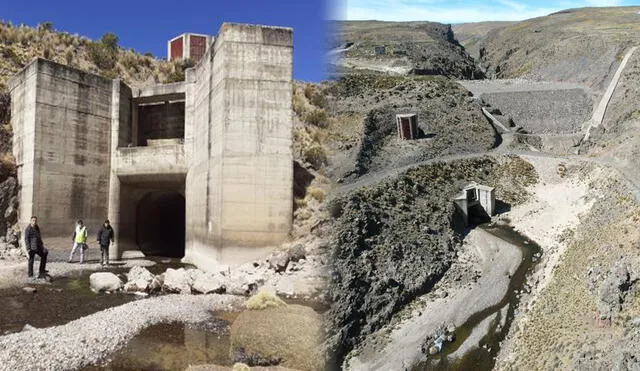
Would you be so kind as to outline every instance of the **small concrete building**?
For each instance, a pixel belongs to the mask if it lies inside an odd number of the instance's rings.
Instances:
[[[376,56],[383,55],[386,53],[386,48],[383,46],[375,46],[374,49],[374,53]]]
[[[417,115],[413,113],[407,114],[397,114],[396,117],[397,130],[398,134],[398,139],[403,140],[408,140],[417,139],[418,137]]]
[[[225,23],[199,63],[186,71],[186,81],[134,89],[120,80],[112,80],[43,59],[36,59],[10,80],[12,123],[14,132],[13,153],[17,162],[20,188],[19,225],[25,228],[32,214],[38,216],[44,237],[69,237],[76,219],[82,218],[94,234],[107,217],[116,230],[116,242],[110,247],[110,257],[115,260],[128,251],[151,255],[174,256],[205,269],[212,268],[219,262],[238,265],[266,254],[286,239],[292,224],[293,190],[292,117],[292,29],[286,28]]]
[[[170,61],[179,60],[188,58],[194,62],[198,62],[206,52],[208,47],[213,41],[214,37],[209,35],[189,33],[184,33],[168,41],[167,46],[168,51],[167,54],[167,59]]]
[[[495,213],[495,191],[493,187],[490,187],[473,182],[463,188],[461,192],[453,201],[458,212],[462,215],[465,225],[469,225],[469,217],[472,216],[482,218],[493,216]]]

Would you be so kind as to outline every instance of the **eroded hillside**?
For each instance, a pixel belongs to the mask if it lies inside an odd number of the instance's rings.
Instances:
[[[480,44],[479,52],[480,62],[488,77],[505,78],[523,77],[539,80],[578,82],[595,89],[603,89],[623,57],[625,49],[640,42],[640,7],[617,7],[613,8],[587,8],[566,10],[546,16],[523,21],[489,31]]]
[[[475,62],[464,49],[455,39],[451,26],[433,22],[407,22],[349,21],[337,23],[334,28],[339,33],[331,39],[342,40],[343,52],[338,62],[347,73],[350,69],[376,71],[386,73],[428,75],[442,75],[470,79],[483,77],[482,73],[476,66]]]

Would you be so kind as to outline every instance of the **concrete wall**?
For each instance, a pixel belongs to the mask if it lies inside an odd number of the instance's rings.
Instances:
[[[181,174],[184,176],[188,169],[184,153],[184,146],[181,144],[168,144],[170,145],[140,147],[120,148],[116,149],[112,160],[112,164],[115,174],[120,177],[150,175],[154,174],[159,175]]]
[[[147,145],[146,140],[151,139],[183,138],[185,126],[185,102],[165,102],[158,104],[141,105],[137,107],[138,111],[138,145],[141,146]]]
[[[19,166],[21,224],[25,227],[31,215],[39,215],[45,237],[68,236],[76,219],[83,218],[94,233],[107,216],[116,230],[116,242],[109,251],[112,258],[119,258],[123,251],[135,249],[136,205],[149,192],[174,191],[184,195],[186,205],[186,260],[206,269],[220,262],[229,264],[242,263],[267,253],[286,239],[291,228],[293,193],[292,117],[292,29],[232,24],[224,24],[216,41],[195,68],[187,71],[185,83],[162,85],[133,91],[119,80],[110,80],[45,60],[36,60],[11,80],[13,120],[15,136],[14,154]],[[129,147],[136,138],[184,137],[184,144],[157,142],[157,146]],[[159,101],[173,101],[185,98],[185,103],[130,108]]]
[[[38,59],[25,69],[24,83],[13,93],[17,96],[24,96],[25,107],[17,106],[19,120],[17,142],[22,144],[15,149],[17,157],[21,163],[20,180],[25,188],[21,194],[20,225],[25,226],[31,214],[37,215],[44,235],[48,237],[70,235],[76,219],[83,218],[91,230],[95,230],[107,216],[107,208],[109,185],[109,154],[112,87],[112,81],[42,59]]]
[[[568,89],[564,90],[524,91],[485,93],[479,97],[492,106],[499,108],[503,115],[511,116],[517,126],[521,126],[530,133],[540,134],[545,133],[573,133],[581,131],[582,124],[590,118],[592,103],[591,97],[582,89]]]
[[[211,50],[195,69],[193,164],[187,177],[187,261],[216,260],[231,264],[248,260],[249,256],[266,252],[259,248],[277,245],[285,239],[291,229],[293,171],[291,142],[292,138],[292,34],[291,29],[231,24],[224,24]],[[190,194],[207,195],[196,200]]]
[[[9,81],[9,88],[11,92],[11,122],[13,130],[13,154],[16,160],[18,181],[20,185],[18,222],[21,228],[25,228],[33,212],[34,194],[34,185],[39,184],[39,174],[34,171],[35,163],[35,131],[37,65],[32,63]]]

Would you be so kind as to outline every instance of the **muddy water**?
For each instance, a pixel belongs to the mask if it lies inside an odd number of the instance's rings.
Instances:
[[[223,318],[213,317],[210,321],[194,325],[189,325],[178,322],[164,323],[151,326],[143,330],[135,337],[121,350],[112,355],[100,365],[82,368],[83,371],[108,370],[183,370],[190,365],[194,365],[208,363],[226,366],[232,365],[229,353],[230,348],[229,323],[236,315],[222,314]]]
[[[223,366],[232,366],[234,362],[230,353],[230,326],[241,312],[213,312],[210,320],[206,322],[197,324],[186,324],[178,322],[162,323],[148,327],[136,336],[122,349],[111,355],[99,365],[87,367],[81,371],[112,370],[185,370],[189,365],[212,364]],[[306,305],[321,313],[328,309],[327,304],[305,302],[304,300],[283,298],[289,304]]]
[[[495,363],[495,358],[499,351],[500,342],[504,339],[513,320],[515,311],[520,301],[518,293],[525,288],[526,278],[537,262],[534,258],[534,254],[541,252],[540,246],[524,236],[515,231],[510,226],[502,225],[495,225],[490,227],[485,225],[480,227],[488,232],[519,247],[523,254],[523,261],[511,279],[506,296],[497,304],[473,315],[467,322],[455,330],[456,340],[451,343],[446,343],[441,354],[417,365],[411,369],[415,371],[423,370],[491,370]],[[488,333],[481,338],[479,345],[460,358],[451,359],[450,355],[456,351],[472,333],[474,329],[485,320],[490,321]],[[504,307],[509,308],[503,312]],[[506,319],[502,317],[506,314]]]
[[[4,334],[21,331],[26,324],[39,328],[62,325],[68,322],[97,312],[112,307],[121,305],[134,300],[141,300],[138,296],[120,293],[108,294],[102,293],[98,294],[91,292],[89,276],[96,271],[88,269],[69,273],[63,277],[54,277],[51,283],[24,286],[35,287],[37,291],[33,293],[25,292],[22,287],[4,289],[0,290],[0,334]],[[147,268],[154,274],[160,273],[169,268],[176,268],[184,265],[177,263],[160,263]],[[124,275],[129,269],[113,267],[107,270],[118,275]]]

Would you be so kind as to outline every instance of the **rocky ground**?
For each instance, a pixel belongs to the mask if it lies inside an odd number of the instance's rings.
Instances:
[[[637,367],[634,324],[631,320],[640,314],[635,296],[635,273],[638,266],[637,241],[638,204],[629,185],[614,169],[608,168],[575,166],[572,170],[574,182],[582,183],[583,192],[566,187],[554,190],[558,183],[552,181],[550,189],[538,191],[541,197],[551,197],[545,202],[558,204],[557,193],[562,192],[567,197],[584,205],[573,212],[560,211],[546,216],[538,214],[540,209],[533,205],[527,212],[514,214],[512,222],[533,238],[543,242],[547,247],[544,260],[532,278],[534,283],[532,295],[523,299],[522,310],[504,345],[497,363],[497,369],[547,368],[632,369]],[[584,196],[583,202],[574,197],[581,192]],[[562,355],[556,351],[563,348]]]

